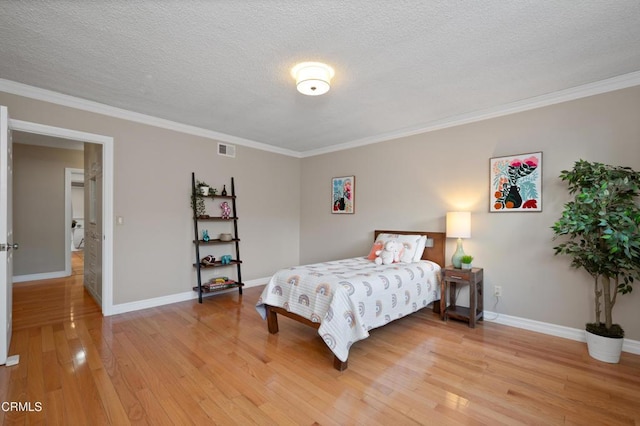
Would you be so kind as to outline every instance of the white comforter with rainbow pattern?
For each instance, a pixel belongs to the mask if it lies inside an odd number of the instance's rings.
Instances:
[[[382,326],[395,319],[405,316],[425,307],[432,302],[440,299],[440,265],[426,260],[414,263],[397,263],[389,265],[377,265],[363,256],[349,259],[299,266],[281,270],[273,276],[259,298],[256,307],[262,318],[266,320],[266,305],[280,307],[320,324],[318,332],[328,346],[341,361],[346,361],[352,344],[369,336],[369,330]]]

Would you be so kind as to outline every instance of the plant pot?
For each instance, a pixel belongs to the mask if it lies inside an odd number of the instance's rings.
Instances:
[[[209,195],[210,187],[201,186],[200,188],[199,186],[201,195],[206,196],[208,196]]]
[[[612,338],[600,336],[587,331],[585,331],[586,340],[589,354],[592,358],[608,363],[618,363],[620,358],[621,353],[624,340],[623,338]]]
[[[461,269],[468,269],[466,270],[472,269],[472,264],[470,263],[461,263]]]
[[[232,239],[232,235],[229,233],[221,233],[219,236],[220,241],[231,241]]]

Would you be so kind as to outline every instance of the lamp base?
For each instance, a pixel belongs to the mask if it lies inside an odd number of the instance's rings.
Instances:
[[[453,255],[451,260],[454,267],[460,269],[462,264],[461,259],[465,254],[463,250],[462,239],[458,237],[457,242],[457,247],[456,251]]]

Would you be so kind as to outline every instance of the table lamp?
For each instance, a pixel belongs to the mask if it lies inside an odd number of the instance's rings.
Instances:
[[[446,217],[446,236],[449,238],[457,238],[457,248],[451,259],[452,263],[455,268],[461,268],[461,259],[465,254],[463,250],[462,238],[470,238],[470,212],[447,212]]]

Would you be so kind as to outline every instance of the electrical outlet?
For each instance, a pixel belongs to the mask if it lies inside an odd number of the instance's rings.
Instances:
[[[494,286],[494,296],[499,297],[503,296],[502,295],[502,287],[500,286]]]

